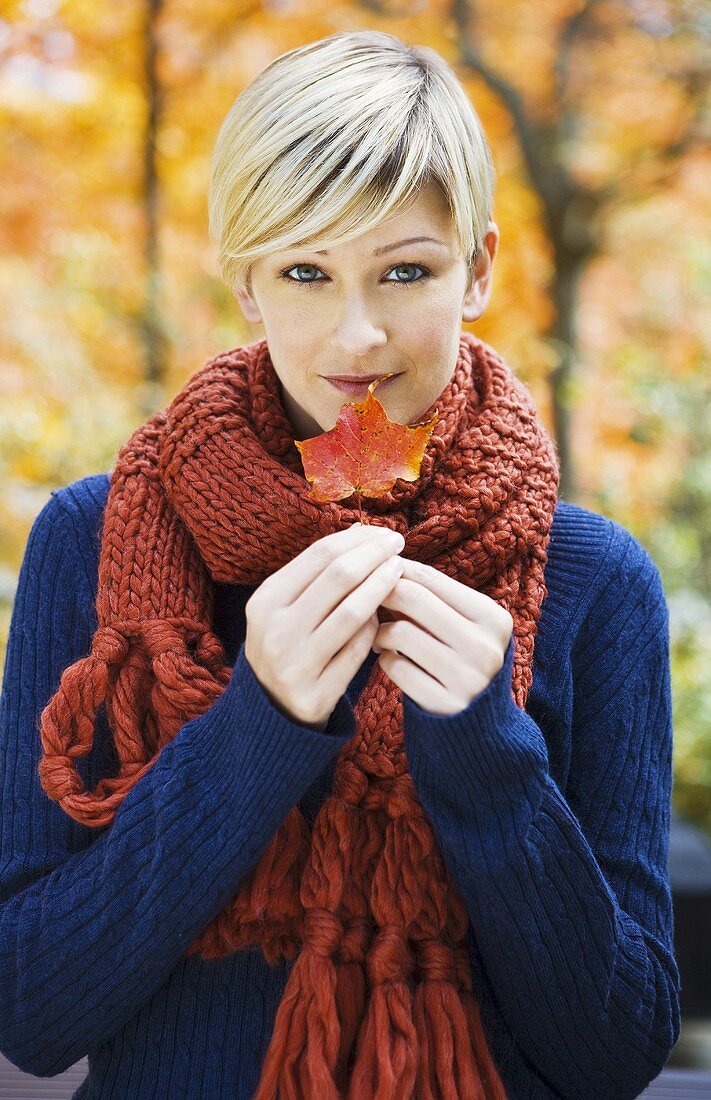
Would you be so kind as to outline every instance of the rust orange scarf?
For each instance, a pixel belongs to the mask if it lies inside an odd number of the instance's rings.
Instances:
[[[376,663],[355,707],[357,731],[338,757],[333,784],[310,830],[295,805],[238,892],[186,951],[212,959],[258,945],[268,961],[294,959],[253,1100],[506,1100],[479,1016],[466,945],[468,914],[444,864],[408,771],[403,743],[402,692]],[[42,713],[41,786],[72,818],[90,826],[107,826],[124,798],[186,722],[206,711],[225,688],[231,673],[221,641],[212,630],[215,582],[256,586],[315,540],[356,521],[357,497],[321,505],[312,501],[265,339],[218,355],[196,372],[165,409],[154,414],[122,446],[111,476],[101,541],[96,629],[89,654],[64,671],[58,689]],[[559,481],[556,447],[538,418],[532,396],[491,347],[462,330],[456,367],[444,391],[419,420],[440,413],[415,482],[398,481],[384,497],[361,499],[366,521],[392,526],[406,537],[403,556],[420,559],[501,603],[514,618],[513,700],[523,709],[531,682],[534,639],[545,591],[544,570]],[[121,770],[87,792],[73,761],[91,751],[94,719],[104,702]]]

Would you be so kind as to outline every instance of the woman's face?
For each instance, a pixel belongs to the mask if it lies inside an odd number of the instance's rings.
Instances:
[[[490,222],[484,245],[474,264],[472,286],[467,290],[470,272],[462,256],[446,201],[438,186],[430,183],[407,212],[392,218],[360,237],[325,252],[291,248],[259,259],[252,267],[252,289],[237,291],[237,298],[248,321],[263,324],[271,359],[280,383],[281,401],[298,441],[334,428],[342,404],[365,399],[367,384],[358,395],[342,391],[327,379],[330,374],[370,376],[400,371],[399,377],[373,390],[390,419],[406,424],[416,423],[441,394],[454,372],[458,354],[461,321],[476,321],[490,300],[492,266],[500,236],[495,222]],[[435,240],[404,243],[408,238],[430,237]]]

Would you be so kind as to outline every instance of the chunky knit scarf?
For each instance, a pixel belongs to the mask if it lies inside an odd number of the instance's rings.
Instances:
[[[444,864],[408,771],[404,748],[402,692],[376,662],[355,706],[357,730],[338,758],[332,786],[310,830],[295,805],[232,900],[212,920],[186,952],[213,959],[258,944],[269,963],[294,958],[254,1100],[476,1100],[505,1100],[505,1093],[488,1048],[472,985],[466,941],[468,914]],[[312,501],[265,339],[218,355],[197,371],[165,409],[154,414],[121,448],[111,477],[101,542],[96,629],[89,654],[68,667],[41,717],[43,788],[72,818],[92,827],[110,824],[119,805],[185,723],[209,709],[232,675],[222,643],[212,629],[216,582],[256,586],[317,539],[357,520],[357,497],[321,505]],[[523,709],[531,682],[533,645],[545,590],[544,569],[559,480],[556,447],[539,420],[531,394],[489,345],[463,331],[453,377],[420,421],[440,413],[415,482],[398,481],[382,498],[361,500],[365,521],[393,527],[407,539],[402,555],[428,563],[504,605],[514,618],[513,700]],[[95,714],[103,702],[121,769],[87,792],[74,762],[92,750]]]

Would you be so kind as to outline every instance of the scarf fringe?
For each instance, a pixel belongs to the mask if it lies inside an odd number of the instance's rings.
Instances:
[[[366,1009],[367,989],[365,970],[363,963],[359,958],[351,961],[338,963],[336,967],[336,1000],[338,1016],[341,1027],[341,1039],[335,1079],[340,1094],[344,1095],[348,1085],[348,1081],[352,1068],[351,1056],[355,1049],[361,1021],[364,1017]],[[364,947],[360,953],[365,954]]]
[[[414,996],[413,1012],[417,1029],[420,1057],[416,1089],[417,1100],[491,1100],[480,1075],[474,1056],[472,1038],[469,1032],[468,1019],[459,991],[447,980],[426,980],[419,985]]]
[[[195,620],[177,617],[124,621],[96,628],[89,654],[62,671],[59,687],[39,716],[43,754],[38,764],[38,775],[44,792],[77,822],[97,827],[110,824],[125,796],[155,762],[161,749],[173,739],[184,723],[206,711],[227,685],[232,670],[224,663],[224,649],[215,634]],[[75,761],[92,751],[97,710],[105,702],[120,766],[118,777],[101,779],[93,791],[87,792]],[[194,646],[199,665],[188,650],[189,643]]]
[[[412,1014],[412,994],[407,983],[402,981],[383,982],[371,992],[365,1019],[360,1030],[356,1061],[351,1074],[346,1100],[409,1100],[413,1099],[419,1055],[418,1037]],[[394,939],[402,939],[395,933]]]
[[[302,877],[301,898],[305,908],[303,948],[290,973],[253,1100],[310,1100],[315,1096],[329,1100],[500,1100],[507,1100],[491,1060],[476,1004],[461,980],[467,917],[461,901],[449,909],[447,882],[429,822],[415,801],[410,776],[404,775],[348,791],[349,803],[335,793],[326,799],[314,824],[310,854]],[[377,925],[371,944],[367,902]],[[457,935],[459,942],[452,947],[437,937]],[[342,780],[341,793],[350,785]]]
[[[324,1100],[342,1100],[341,1086],[365,1000],[364,958],[369,934],[366,897],[362,889],[353,891],[366,878],[381,841],[374,813],[362,811],[357,807],[367,789],[367,777],[352,766],[343,770],[334,793],[326,797],[313,825],[309,857],[301,879],[300,897],[304,912],[302,951],[292,968],[276,1017],[272,1038],[264,1060],[258,1088],[253,1100],[276,1100],[278,1087],[282,1097],[317,1097]],[[343,920],[336,914],[345,900],[355,907],[346,932]]]

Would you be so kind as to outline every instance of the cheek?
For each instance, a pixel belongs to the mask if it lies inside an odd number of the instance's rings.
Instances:
[[[413,326],[418,330],[418,334],[425,332],[429,333],[428,342],[434,346],[440,344],[450,336],[453,327],[457,326],[461,315],[461,298],[453,292],[453,288],[446,283],[438,287],[433,287],[428,294],[417,301],[412,301],[412,295],[402,310],[403,321],[408,327]],[[402,297],[408,298],[407,290]]]
[[[298,310],[291,306],[273,309],[264,319],[266,335],[273,361],[277,357],[284,370],[295,379],[301,372],[305,364],[313,363],[314,338],[312,334],[313,322],[307,311],[302,308]]]
[[[313,300],[318,297],[318,291],[301,290],[286,288],[270,295],[268,302],[263,305],[262,314],[271,327],[292,339],[297,339],[301,329],[313,326],[319,312]]]
[[[418,364],[418,375],[432,379],[432,384],[436,385],[435,374],[438,379],[448,371],[447,378],[451,373],[453,363],[458,351],[460,326],[458,315],[449,308],[434,308],[419,311],[405,331],[404,335],[412,360]]]

